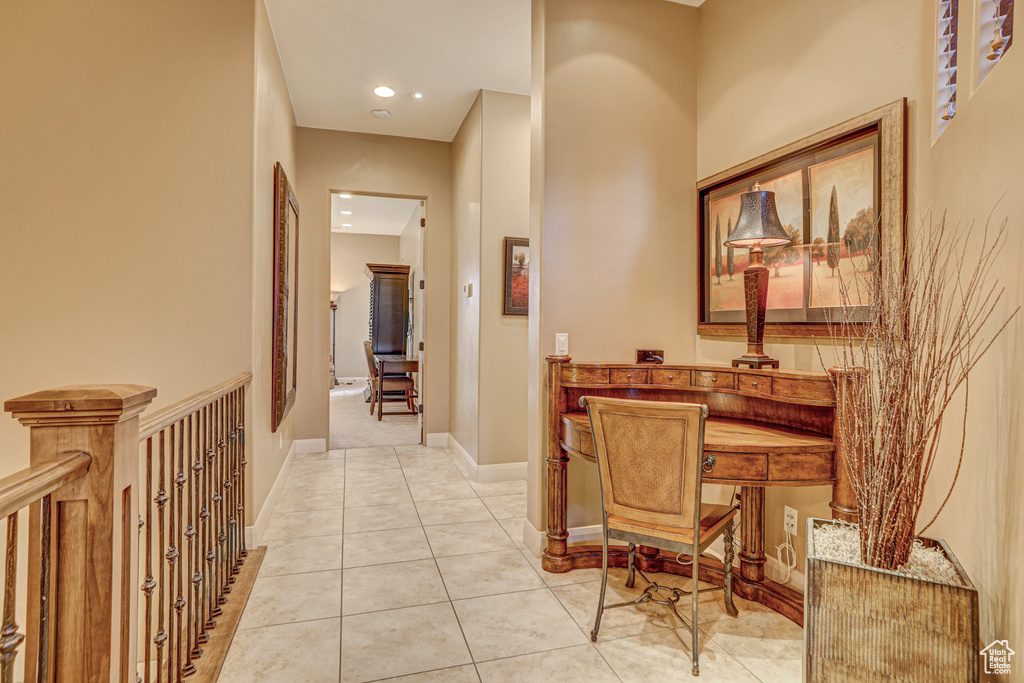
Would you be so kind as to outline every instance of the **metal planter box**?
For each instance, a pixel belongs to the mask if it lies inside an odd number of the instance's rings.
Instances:
[[[920,539],[928,546],[938,546],[954,566],[965,587],[958,587],[910,577],[890,571],[858,566],[817,557],[814,546],[814,528],[832,520],[807,519],[806,564],[804,607],[804,681],[813,683],[866,682],[975,683],[979,678],[979,594],[946,544],[942,540]]]

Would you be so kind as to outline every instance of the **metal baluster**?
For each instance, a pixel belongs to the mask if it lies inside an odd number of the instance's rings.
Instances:
[[[175,460],[174,456],[177,444],[180,438],[175,425],[170,425],[168,429],[169,443],[169,459],[170,491],[167,497],[167,518],[168,522],[166,540],[166,551],[162,559],[167,562],[167,601],[161,605],[161,614],[166,612],[167,624],[166,635],[167,653],[166,658],[168,683],[173,683],[175,664],[174,659],[176,639],[174,602],[176,594],[174,588],[175,566],[178,553],[175,543],[175,525],[174,468]],[[165,481],[162,468],[161,475],[163,489]],[[163,527],[160,532],[163,536]]]
[[[198,498],[200,507],[200,542],[197,569],[201,591],[201,606],[200,613],[201,631],[197,643],[206,643],[209,639],[207,631],[213,624],[208,613],[208,602],[207,598],[208,584],[206,580],[206,553],[209,534],[208,523],[209,518],[208,497],[208,472],[205,460],[205,456],[209,435],[209,406],[204,406],[201,410],[202,438],[200,451],[197,455],[197,459],[200,465],[200,477]]]
[[[3,624],[0,633],[0,683],[11,683],[13,679],[13,669],[18,647],[24,639],[24,635],[17,632],[17,625],[15,621],[16,597],[17,533],[18,513],[14,512],[7,517],[7,536],[3,614]]]
[[[153,641],[156,646],[156,683],[162,683],[162,676],[163,648],[168,636],[165,626],[165,613],[167,603],[165,599],[166,587],[164,562],[160,561],[158,568],[158,580],[157,584],[158,596],[157,604],[158,608],[157,617],[158,623],[156,636]],[[165,509],[168,499],[165,486],[166,478],[166,468],[165,459],[166,443],[164,430],[159,433],[159,478],[157,495],[154,500],[157,507],[158,517],[159,552],[162,558],[167,552],[165,530]]]
[[[246,488],[245,467],[247,463],[246,457],[244,419],[245,411],[245,396],[244,387],[239,391],[240,399],[240,417],[238,421],[238,429],[240,440],[241,449],[240,456],[241,469],[239,481],[240,481],[240,494],[239,509],[243,531],[241,535],[241,545],[240,556],[243,558],[248,555],[246,547],[244,532],[244,528],[246,520],[245,513],[245,490]]]
[[[174,657],[173,678],[169,668],[168,683],[180,681],[182,677],[183,610],[185,605],[182,576],[184,559],[181,555],[183,527],[183,490],[186,479],[184,472],[184,444],[186,439],[184,418],[178,422],[178,464],[175,479],[175,492],[172,496],[172,508],[170,538],[173,538],[174,548],[174,557],[170,560],[171,582],[173,598],[174,620],[174,647],[169,650],[169,655]],[[172,470],[174,460],[172,452]]]
[[[237,469],[235,465],[237,454],[237,433],[235,429],[237,405],[236,400],[237,389],[228,395],[229,408],[228,415],[229,443],[227,466],[228,470],[227,477],[230,496],[229,494],[226,506],[228,517],[228,549],[227,553],[228,575],[228,584],[234,584],[237,571],[237,540],[238,528],[236,508],[237,488]]]
[[[42,498],[40,505],[41,518],[40,565],[40,601],[39,624],[39,640],[37,650],[37,681],[48,682],[49,627],[50,559],[51,537],[51,498],[49,494]]]
[[[186,676],[193,674],[196,670],[192,658],[201,654],[197,642],[199,621],[196,615],[196,610],[199,603],[198,596],[198,583],[195,570],[196,546],[196,535],[194,511],[194,498],[193,494],[196,469],[196,460],[195,455],[198,451],[198,431],[197,427],[198,413],[193,413],[187,417],[188,431],[188,457],[187,492],[188,525],[185,531],[187,545],[188,581],[192,587],[188,592],[190,598],[187,604],[186,639],[185,661],[182,673]]]
[[[152,680],[151,673],[150,649],[152,625],[152,593],[156,585],[153,577],[152,560],[152,474],[153,440],[150,436],[146,442],[146,491],[145,504],[146,508],[145,529],[146,540],[145,544],[146,572],[144,581],[141,588],[145,595],[145,618],[144,661],[144,679],[147,683]]]
[[[218,535],[218,604],[226,603],[226,594],[230,592],[230,587],[228,583],[228,569],[226,549],[227,529],[227,511],[226,502],[228,497],[227,460],[227,442],[226,437],[228,429],[227,396],[225,395],[218,400],[220,414],[219,425],[218,454],[218,480],[219,486],[217,503],[219,524]]]
[[[215,404],[211,403],[208,407],[207,416],[207,459],[204,475],[206,482],[206,489],[204,503],[207,511],[206,524],[206,568],[204,574],[204,590],[207,607],[207,621],[206,626],[208,630],[214,628],[216,624],[214,617],[220,615],[216,599],[216,584],[214,576],[215,544],[215,510],[212,506],[213,500],[213,493],[216,487],[216,473],[214,468],[216,452],[214,445],[216,441],[216,411]]]

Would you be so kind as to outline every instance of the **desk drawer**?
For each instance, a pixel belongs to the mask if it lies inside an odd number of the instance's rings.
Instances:
[[[768,464],[768,481],[816,481],[833,479],[833,460],[832,453],[826,452],[819,453],[782,453],[772,454]]]
[[[611,384],[647,384],[649,380],[648,368],[612,368],[609,372],[609,379]]]
[[[562,370],[562,382],[573,384],[608,384],[608,369],[604,368],[588,367],[564,367]]]
[[[759,375],[745,374],[738,374],[736,379],[737,383],[736,388],[739,390],[765,394],[771,394],[773,378]]]
[[[694,371],[694,385],[699,387],[728,390],[733,390],[735,387],[735,374],[730,372],[708,371]]]
[[[705,451],[705,459],[710,455],[715,457],[715,464],[710,468],[710,472],[705,469],[703,474],[705,478],[711,479],[757,481],[767,481],[768,469],[767,453],[738,453]]]
[[[651,370],[652,375],[651,384],[660,385],[667,385],[690,386],[691,382],[690,371],[679,369],[663,369],[657,368]]]
[[[776,377],[773,381],[772,391],[775,396],[823,401],[835,401],[835,393],[830,381],[786,379]]]

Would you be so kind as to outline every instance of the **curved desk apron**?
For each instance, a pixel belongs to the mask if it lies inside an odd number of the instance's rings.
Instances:
[[[846,475],[845,452],[837,447],[833,430],[839,405],[830,378],[822,373],[748,369],[701,365],[651,365],[572,363],[568,356],[549,356],[548,365],[547,546],[541,557],[544,570],[558,573],[601,565],[601,546],[568,546],[567,511],[567,466],[569,454],[594,462],[593,442],[588,416],[579,406],[580,396],[598,396],[707,404],[710,410],[705,429],[704,450],[714,459],[705,466],[704,483],[741,486],[739,574],[734,576],[734,590],[741,597],[764,604],[802,625],[804,600],[799,593],[764,577],[764,489],[769,486],[831,486],[833,517],[851,521],[856,517],[855,495]],[[659,549],[640,546],[637,557],[638,566],[645,571],[661,571],[690,576],[690,567],[675,563],[673,554],[661,555]],[[701,557],[700,579],[719,586],[725,580],[722,562]],[[609,548],[609,566],[627,566],[625,548]],[[852,379],[849,371],[832,369],[840,388]]]

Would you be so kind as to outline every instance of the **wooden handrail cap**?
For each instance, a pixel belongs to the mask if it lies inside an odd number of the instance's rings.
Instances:
[[[5,401],[4,410],[19,419],[30,413],[36,421],[49,413],[61,419],[71,417],[70,413],[92,413],[101,412],[108,416],[139,413],[158,395],[155,388],[131,384],[111,384],[109,385],[73,385],[41,391]]]

